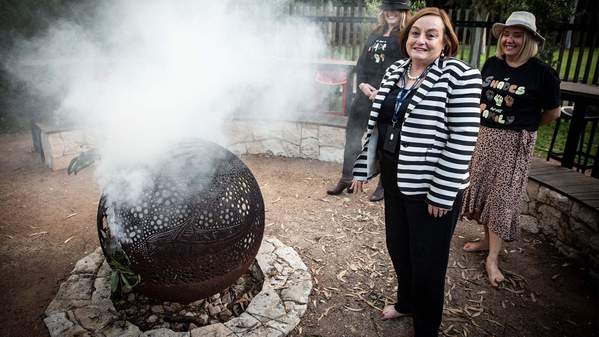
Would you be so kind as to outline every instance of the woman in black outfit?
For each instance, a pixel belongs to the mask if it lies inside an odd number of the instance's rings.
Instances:
[[[361,150],[361,138],[365,132],[371,105],[386,69],[394,62],[403,57],[398,41],[400,32],[410,18],[409,5],[409,0],[384,0],[380,7],[382,11],[379,16],[379,23],[367,39],[365,46],[358,60],[356,68],[358,88],[360,89],[356,94],[351,106],[346,129],[346,138],[342,176],[336,185],[326,192],[331,195],[337,195],[350,186],[353,178],[352,173],[353,164]],[[378,201],[383,199],[384,190],[380,182],[370,199],[372,201]]]

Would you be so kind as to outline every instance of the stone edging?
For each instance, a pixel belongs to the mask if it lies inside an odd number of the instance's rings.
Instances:
[[[301,316],[305,313],[312,286],[311,276],[306,266],[294,249],[273,238],[265,238],[256,257],[257,262],[264,276],[263,290],[254,297],[244,313],[228,322],[209,325],[194,329],[189,332],[176,332],[165,328],[150,330],[142,333],[138,327],[127,321],[119,320],[117,312],[110,298],[110,282],[111,270],[102,253],[100,248],[78,261],[69,278],[62,283],[56,296],[46,310],[44,321],[52,337],[86,336],[127,337],[198,337],[202,336],[221,337],[255,337],[264,336],[275,337],[286,336],[300,321]]]
[[[236,119],[229,121],[228,127],[224,131],[225,135],[224,139],[225,143],[221,145],[238,155],[253,154],[265,154],[277,156],[302,158],[341,163],[343,162],[345,139],[345,126],[343,122],[347,120],[346,116],[328,119],[312,120],[307,119],[295,121],[280,120]]]
[[[541,235],[550,242],[563,254],[569,258],[580,261],[590,267],[591,274],[599,280],[599,212],[561,193],[544,186],[530,178],[527,187],[527,193],[524,194],[520,210],[520,224],[522,229],[534,234]]]

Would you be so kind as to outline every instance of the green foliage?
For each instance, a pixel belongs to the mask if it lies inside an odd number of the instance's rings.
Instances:
[[[554,29],[563,22],[567,22],[570,17],[575,14],[575,0],[554,0],[550,1],[542,0],[455,0],[456,7],[465,9],[470,8],[476,12],[483,15],[490,13],[502,13],[501,21],[504,22],[512,12],[525,10],[535,14],[537,27],[540,34],[546,38],[544,48],[540,51],[539,58],[552,65],[555,66],[555,60],[551,58],[555,51],[559,49],[556,39],[558,32]]]
[[[141,283],[141,277],[130,269],[125,254],[116,254],[110,258],[109,263],[111,267],[112,271],[111,280],[111,291],[113,296],[117,296],[121,294],[126,291],[130,290]]]

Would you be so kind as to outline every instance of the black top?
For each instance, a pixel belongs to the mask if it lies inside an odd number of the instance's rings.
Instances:
[[[374,87],[378,88],[387,68],[394,62],[403,58],[397,39],[393,36],[385,37],[381,34],[372,33],[368,38],[361,54],[357,62],[356,71],[357,79],[357,83],[368,83]]]
[[[379,139],[377,148],[382,151],[382,147],[384,142],[384,138],[388,127],[392,127],[392,120],[395,110],[395,105],[397,97],[400,91],[400,89],[396,84],[386,97],[381,106],[380,114],[377,121],[377,125],[379,132]],[[409,101],[417,89],[413,88],[404,99],[399,109],[399,117],[396,126],[397,129],[402,125]],[[399,151],[399,147],[397,147],[395,157],[397,157]]]
[[[560,105],[560,80],[555,70],[537,58],[531,58],[524,64],[516,68],[510,67],[505,61],[495,57],[491,57],[485,63],[482,70],[483,87],[481,97],[481,125],[488,127],[515,130],[521,130],[536,131],[539,126],[543,110],[553,109]]]

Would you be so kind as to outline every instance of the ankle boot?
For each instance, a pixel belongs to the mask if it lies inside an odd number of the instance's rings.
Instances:
[[[382,184],[379,183],[376,188],[374,192],[372,194],[369,199],[369,201],[374,202],[376,202],[384,199],[384,189],[382,185]]]
[[[332,188],[327,190],[327,194],[332,195],[338,195],[342,193],[344,189],[349,188],[351,185],[351,183],[349,183],[340,181]]]

